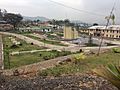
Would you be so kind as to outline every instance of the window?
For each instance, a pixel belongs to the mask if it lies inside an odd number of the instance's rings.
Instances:
[[[114,35],[112,35],[112,38],[114,38]]]
[[[108,37],[108,35],[105,36]]]

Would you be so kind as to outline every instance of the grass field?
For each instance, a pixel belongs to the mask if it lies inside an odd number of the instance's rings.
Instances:
[[[58,51],[54,50],[51,51],[44,51],[32,53],[23,54],[15,55],[8,55],[5,51],[4,54],[4,63],[5,69],[9,69],[9,61],[10,63],[10,68],[14,68],[22,66],[31,64],[43,61],[55,58],[61,56],[72,54],[69,52],[62,52],[62,53]]]
[[[59,41],[46,40],[43,40],[37,37],[29,35],[26,35],[26,36],[40,41],[44,43],[49,44],[61,46],[68,46],[64,44],[63,44]]]
[[[22,45],[20,46],[21,45],[16,45],[19,47],[15,48],[10,48],[13,44],[13,43],[9,38],[8,36],[4,36],[3,39],[4,47],[5,49],[8,48],[10,52],[19,51],[24,51],[37,50],[43,49],[43,46],[42,48],[35,45],[31,45],[29,42],[29,44],[24,41],[21,40],[16,38],[16,40],[20,42]]]
[[[60,65],[56,67],[45,70],[41,72],[40,71],[40,75],[44,75],[42,76],[46,75],[44,76],[49,75],[58,76],[64,74],[69,74],[80,73],[84,73],[88,71],[90,71],[95,68],[99,67],[103,65],[105,66],[105,65],[113,63],[111,64],[118,64],[120,61],[120,53],[114,53],[113,51],[109,51],[109,52],[102,54],[99,56],[94,55],[86,56],[87,57],[83,60],[81,60],[79,64],[75,64],[71,63],[73,62],[62,65]]]

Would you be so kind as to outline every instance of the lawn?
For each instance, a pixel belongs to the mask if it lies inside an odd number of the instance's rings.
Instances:
[[[111,64],[118,64],[120,61],[120,53],[114,53],[113,51],[109,51],[109,52],[102,54],[99,56],[95,55],[91,55],[87,56],[86,57],[85,59],[80,61],[80,63],[76,64],[72,63],[74,62],[66,63],[67,64],[57,66],[43,71],[39,73],[40,75],[45,76],[49,75],[52,76],[50,75],[54,76],[58,76],[64,74],[71,74],[80,73],[84,73],[90,71],[95,68],[105,65],[113,63]]]
[[[61,53],[61,52],[54,50],[50,51],[43,51],[34,53],[24,54],[17,55],[9,56],[10,64],[10,68],[13,68],[22,66],[31,64],[43,61],[55,58],[61,56],[72,54],[69,52],[65,52],[65,51]],[[5,57],[4,61],[5,69],[8,69],[9,67],[8,56],[5,52]]]
[[[19,51],[24,51],[37,50],[43,49],[43,47],[35,46],[37,45],[31,45],[29,42],[29,44],[22,40],[16,38],[14,38],[22,44],[23,45],[17,45],[17,47],[16,48],[12,48],[10,47],[14,44],[13,43],[10,39],[9,36],[4,36],[3,39],[4,47],[5,49],[8,48],[10,52]]]
[[[59,41],[45,40],[47,39],[43,40],[37,37],[33,36],[27,34],[26,36],[40,41],[44,43],[49,44],[61,46],[69,46],[64,44],[63,44]]]

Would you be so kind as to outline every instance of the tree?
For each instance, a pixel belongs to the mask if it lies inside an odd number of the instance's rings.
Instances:
[[[7,13],[6,13],[3,18],[6,22],[13,25],[14,27],[14,29],[16,29],[18,25],[21,21],[23,18],[20,14]]]
[[[115,24],[115,17],[114,13],[111,17],[112,23],[114,26]]]
[[[99,24],[98,23],[94,23],[93,26],[98,26]]]
[[[0,20],[3,20],[4,15],[8,12],[4,9],[2,9],[4,10],[0,9]]]
[[[2,14],[2,10],[0,8],[0,20],[4,19],[3,18]]]
[[[70,24],[70,20],[69,19],[65,19],[64,22],[65,25],[69,26]]]

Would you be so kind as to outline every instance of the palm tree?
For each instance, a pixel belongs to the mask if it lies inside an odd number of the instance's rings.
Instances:
[[[114,26],[115,24],[115,17],[114,13],[111,17],[112,23]]]

